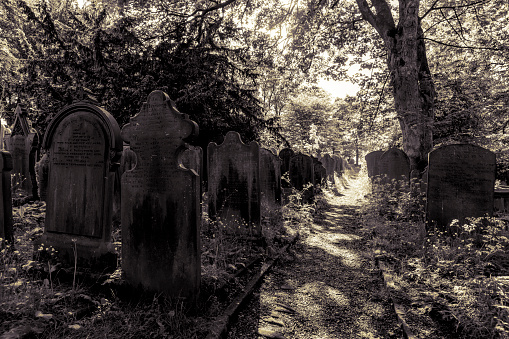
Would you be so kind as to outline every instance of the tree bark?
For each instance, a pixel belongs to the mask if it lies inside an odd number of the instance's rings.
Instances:
[[[418,17],[419,5],[419,0],[399,0],[399,20],[396,27],[389,6],[385,0],[371,0],[377,14],[374,14],[365,0],[357,0],[358,6],[363,16],[377,31],[383,40],[388,53],[387,65],[390,72],[396,111],[403,137],[403,148],[409,157],[413,176],[417,176],[427,166],[427,154],[432,148],[432,125],[434,114],[434,107],[435,91],[427,60],[422,28]]]

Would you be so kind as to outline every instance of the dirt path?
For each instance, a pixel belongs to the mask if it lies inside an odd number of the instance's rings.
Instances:
[[[396,317],[389,298],[385,291],[380,273],[374,264],[370,251],[366,249],[365,242],[358,231],[359,227],[358,216],[359,202],[356,198],[355,179],[349,189],[345,190],[343,196],[327,196],[328,205],[320,218],[310,225],[310,234],[300,240],[294,249],[294,255],[280,262],[270,273],[242,311],[230,329],[228,338],[317,338],[402,338],[402,333],[398,326]]]

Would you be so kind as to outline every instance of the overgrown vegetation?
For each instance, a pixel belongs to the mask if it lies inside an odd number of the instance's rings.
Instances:
[[[147,338],[164,337],[171,333],[172,338],[197,338],[205,336],[214,317],[220,314],[242,287],[249,275],[243,277],[239,272],[256,260],[253,265],[254,271],[259,263],[274,256],[297,234],[305,231],[315,209],[314,205],[301,204],[302,192],[294,191],[288,198],[288,203],[280,207],[264,206],[262,213],[264,217],[262,239],[245,240],[242,236],[229,234],[222,222],[209,220],[205,208],[201,232],[202,248],[202,285],[200,299],[196,308],[191,310],[180,300],[170,300],[160,295],[143,294],[134,298],[120,281],[120,270],[109,276],[83,274],[80,269],[62,269],[52,256],[41,259],[37,253],[52,253],[52,248],[33,248],[33,240],[42,234],[46,204],[40,202],[28,203],[14,208],[15,243],[11,244],[2,243],[0,262],[0,331],[7,339],[30,335],[45,338],[69,338],[98,337],[119,338],[126,337]],[[119,236],[118,231],[114,226],[113,239],[120,255],[121,243],[117,241]]]
[[[372,190],[363,208],[365,231],[371,234],[371,243],[375,250],[378,260],[382,260],[394,269],[397,277],[398,297],[409,304],[415,314],[433,319],[448,335],[463,338],[503,338],[509,336],[509,309],[508,301],[509,281],[505,278],[509,273],[509,235],[506,222],[499,218],[471,218],[461,225],[458,220],[454,220],[445,232],[433,231],[426,234],[424,223],[424,198],[418,183],[407,184],[403,182],[382,184],[366,182],[366,188]]]

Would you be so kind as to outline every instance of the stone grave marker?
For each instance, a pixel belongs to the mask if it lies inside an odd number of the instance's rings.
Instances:
[[[384,177],[382,177],[382,182],[387,183],[391,182],[393,180],[402,180],[408,183],[409,179],[410,171],[410,165],[408,156],[401,150],[396,148],[391,148],[382,154],[379,161],[380,175]]]
[[[257,142],[251,141],[248,146],[242,142],[240,134],[231,130],[226,135],[222,144],[208,143],[208,182],[209,204],[209,213],[212,218],[218,218],[226,225],[228,232],[257,237],[261,236],[261,221],[260,208],[261,204],[260,161],[260,148]]]
[[[309,184],[314,185],[314,167],[313,160],[310,156],[300,153],[298,153],[290,159],[290,166],[289,171],[290,181],[293,187],[298,190],[303,191],[303,198],[304,202],[309,203],[313,200],[314,196],[313,186],[309,187],[304,190],[305,187],[309,185]]]
[[[333,187],[335,184],[335,174],[334,176],[335,168],[335,164],[334,159],[329,155],[331,154],[325,154],[320,160],[322,164],[325,168],[327,174],[326,175],[327,182],[329,182]]]
[[[427,193],[427,204],[426,213],[428,230],[436,228],[443,230],[448,226],[453,219],[458,219],[461,225],[467,217],[482,217],[486,215],[492,216],[493,212],[496,156],[493,152],[478,146],[468,144],[445,145],[429,153]]]
[[[186,168],[183,162],[183,154],[189,146],[182,140],[198,133],[198,125],[185,114],[179,112],[166,93],[156,90],[149,94],[139,113],[130,118],[130,122],[122,128],[122,137],[136,156],[136,164],[122,175],[122,214],[121,218],[122,230],[122,266],[127,282],[133,286],[140,286],[146,290],[161,293],[171,297],[179,297],[194,302],[199,292],[201,271],[199,230],[201,221],[200,198],[200,177],[194,169]]]
[[[15,119],[10,129],[10,133],[5,135],[4,139],[6,150],[10,152],[12,156],[13,166],[12,175],[14,188],[19,189],[29,196],[38,199],[38,195],[37,182],[35,172],[35,164],[38,159],[39,136],[36,130],[32,126],[27,116],[27,112],[22,105],[18,103],[15,112]]]
[[[327,175],[326,170],[321,161],[320,161],[316,158],[313,157],[314,175],[314,183],[317,185],[321,185],[323,186],[326,180]]]
[[[368,174],[368,177],[372,178],[377,176],[380,175],[380,159],[382,155],[385,152],[381,151],[376,151],[368,153],[365,157]]]
[[[289,172],[289,168],[290,162],[291,157],[295,155],[294,151],[288,148],[287,148],[280,150],[279,155],[279,156],[281,160],[281,175],[283,176],[287,173]],[[285,188],[290,188],[291,186],[286,180],[282,180],[282,187]]]
[[[39,164],[39,169],[42,174],[41,183],[41,192],[45,192],[46,208],[45,231],[38,243],[55,248],[64,264],[74,266],[74,251],[78,255],[77,266],[101,270],[105,268],[116,268],[117,260],[111,240],[111,231],[114,178],[122,148],[119,126],[115,120],[107,111],[87,99],[64,107],[51,122],[46,131],[42,145],[45,155]]]
[[[5,151],[1,151],[0,162],[1,175],[0,180],[0,239],[3,239],[12,244],[14,241],[12,210],[11,181],[11,171],[13,167],[12,158],[9,152]],[[0,248],[2,248],[2,244],[0,242]]]
[[[260,181],[262,197],[261,198],[262,204],[266,204],[267,206],[271,206],[275,204],[281,204],[282,195],[281,186],[281,159],[276,154],[269,150],[262,148],[260,150]]]
[[[343,160],[340,156],[336,155],[331,156],[334,160],[334,165],[335,165],[334,169],[335,175],[339,178],[342,176],[345,169],[344,168]]]

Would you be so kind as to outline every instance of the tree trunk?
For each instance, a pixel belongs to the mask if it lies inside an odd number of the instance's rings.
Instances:
[[[427,60],[422,28],[418,17],[419,0],[399,0],[399,21],[396,27],[388,3],[384,0],[371,0],[378,14],[374,14],[365,0],[357,0],[362,15],[377,31],[384,41],[388,54],[387,64],[390,72],[396,111],[403,137],[403,148],[409,157],[413,176],[417,176],[423,171],[427,164],[427,154],[432,148],[432,125],[434,114],[434,104],[435,92],[428,65]]]

